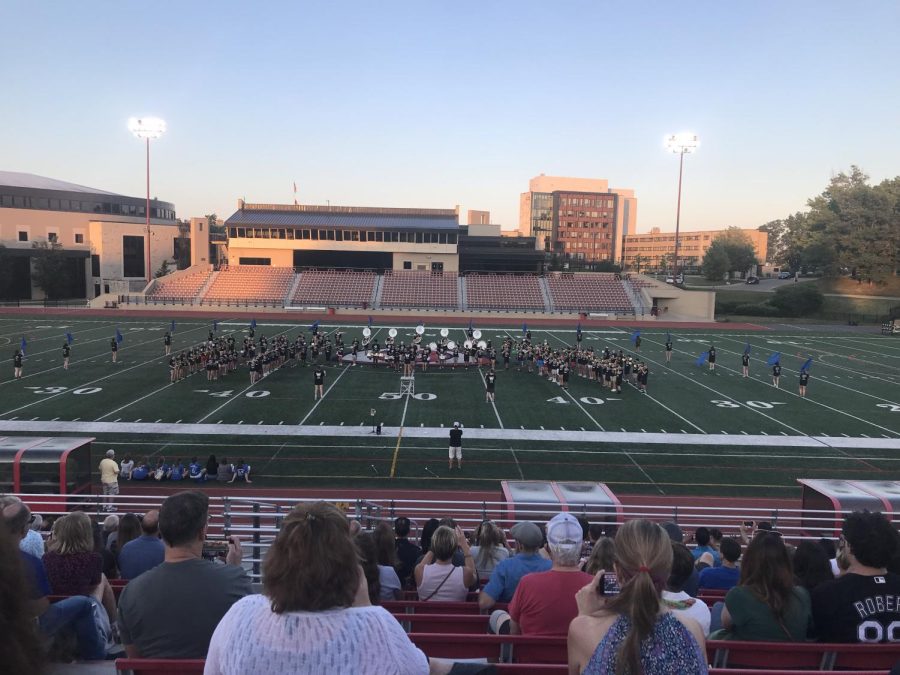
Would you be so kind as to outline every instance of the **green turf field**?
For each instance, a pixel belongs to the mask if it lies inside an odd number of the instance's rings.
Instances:
[[[117,322],[98,317],[36,317],[0,316],[0,353],[6,354],[0,385],[0,434],[96,436],[95,452],[114,446],[123,454],[169,458],[214,455],[250,461],[257,486],[364,485],[418,487],[491,488],[502,478],[598,480],[621,492],[736,495],[794,494],[796,477],[895,478],[900,442],[900,340],[868,332],[826,332],[807,326],[782,325],[771,331],[670,330],[676,343],[671,365],[664,364],[665,331],[650,324],[642,330],[641,358],[650,365],[649,392],[645,396],[629,385],[618,395],[573,374],[568,391],[532,373],[500,370],[495,405],[485,401],[482,373],[476,368],[417,372],[414,396],[399,395],[399,375],[391,369],[337,365],[327,368],[324,400],[314,403],[311,368],[286,367],[251,385],[245,369],[210,383],[203,372],[171,385],[162,340],[169,320],[129,318]],[[633,349],[629,328],[609,327],[583,331],[586,346]],[[177,320],[174,351],[204,340],[212,321]],[[454,420],[464,424],[464,469],[447,471],[447,433]],[[561,346],[575,342],[574,324],[551,330],[532,330],[533,340]],[[308,325],[258,319],[257,336],[308,331]],[[798,397],[796,374],[809,355],[814,359],[808,399]],[[695,366],[695,358],[713,341],[719,354],[716,373]],[[23,335],[27,343],[24,378],[13,381],[12,356]],[[776,350],[782,353],[781,389],[772,387],[766,359]],[[250,319],[219,318],[219,331],[243,334]],[[497,346],[508,333],[485,321],[474,325]],[[67,330],[75,336],[70,370],[63,371],[61,350]],[[117,327],[124,336],[117,365],[111,362],[109,343]],[[748,341],[752,349],[751,378],[741,378],[740,357]],[[371,434],[371,408],[385,428],[381,437]],[[425,341],[438,340],[439,320],[426,326]],[[347,345],[364,326],[343,326]],[[411,341],[414,326],[400,326],[399,340]],[[382,344],[390,325],[381,322],[373,328]],[[451,327],[450,339],[464,341],[464,329]],[[322,324],[321,329],[331,333],[339,326]]]

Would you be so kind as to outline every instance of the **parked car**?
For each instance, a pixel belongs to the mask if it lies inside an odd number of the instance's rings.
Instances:
[[[788,271],[785,270],[778,273],[778,279],[782,279],[780,280],[792,278],[794,276],[792,272]]]
[[[677,277],[671,275],[667,275],[666,279],[666,283],[671,284],[684,284],[684,278],[683,274],[678,274]]]
[[[758,277],[754,276],[749,276],[748,278],[747,276],[745,283],[749,285],[755,285],[759,284],[760,281]]]

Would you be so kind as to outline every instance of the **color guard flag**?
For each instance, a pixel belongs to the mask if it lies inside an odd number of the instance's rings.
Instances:
[[[706,361],[708,357],[709,353],[708,351],[700,354],[695,363],[696,367],[701,367]]]
[[[747,342],[744,349],[744,355],[749,355],[751,352],[751,346],[749,342]]]
[[[172,320],[170,326],[170,332],[174,333],[176,328],[176,324],[175,320]]]
[[[74,337],[73,336],[70,332],[66,332],[65,337],[66,335],[67,344],[71,345],[74,341]]]
[[[470,318],[468,326],[468,330],[472,331],[472,321]]]
[[[669,332],[667,330],[666,338],[666,342],[671,342],[671,336]]]
[[[640,330],[636,330],[632,335],[630,339],[632,343],[636,343],[636,342],[639,336],[640,338]]]
[[[812,357],[809,357],[806,361],[801,367],[801,372],[808,371],[812,365],[813,359]]]
[[[25,340],[24,335],[21,339],[20,345],[20,349],[23,354],[25,353],[27,345],[26,338]]]
[[[768,358],[767,363],[770,367],[780,362],[780,352],[775,352]]]
[[[522,328],[522,332],[524,336],[525,333],[526,335],[528,331],[527,327],[527,323],[524,323],[523,321]]]
[[[318,329],[319,325],[319,321],[317,319],[310,327],[310,331],[314,333],[316,333]]]
[[[255,329],[257,324],[255,319],[254,317],[251,321],[250,326],[251,328]]]
[[[117,327],[116,329],[116,333],[115,338],[116,342],[120,344],[124,341],[124,337],[121,333]]]
[[[217,332],[218,328],[218,322],[219,321],[215,320],[213,322],[213,328],[214,332]]]
[[[582,332],[582,330],[580,322],[577,324],[576,331],[577,335],[580,336]]]
[[[368,327],[371,328],[373,321],[371,314],[369,317],[368,315]]]

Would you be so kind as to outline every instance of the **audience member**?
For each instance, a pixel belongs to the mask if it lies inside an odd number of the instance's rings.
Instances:
[[[501,610],[495,611],[491,618],[492,628],[497,632],[504,632],[503,623],[509,619],[508,632],[512,634],[562,636],[567,634],[569,623],[578,615],[578,608],[575,598],[576,592],[592,581],[592,577],[579,569],[583,542],[583,534],[581,524],[572,514],[564,512],[556,515],[547,523],[547,538],[552,566],[550,570],[525,575],[519,582],[510,604],[508,614]]]
[[[683,590],[685,584],[692,574],[694,567],[694,558],[692,553],[685,545],[672,542],[673,556],[671,571],[667,581],[666,587],[662,592],[663,605],[670,611],[690,618],[696,621],[705,635],[709,633],[711,616],[709,607],[702,600],[692,597]],[[704,569],[701,574],[708,571]],[[707,568],[713,570],[718,568]]]
[[[645,520],[636,519],[624,523],[616,537],[615,569],[621,590],[617,595],[602,596],[600,582],[604,572],[599,573],[576,596],[579,614],[570,624],[568,642],[570,672],[591,675],[603,675],[627,673],[648,675],[695,674],[703,675],[708,672],[704,635],[693,619],[663,609],[661,594],[671,570],[672,558],[672,543],[660,526]]]
[[[838,547],[839,564],[846,570],[839,578],[819,585],[813,590],[813,606],[814,624],[818,638],[825,642],[896,642],[895,628],[900,624],[900,576],[885,570],[898,548],[898,534],[893,525],[880,513],[853,512],[845,518]]]
[[[219,468],[219,464],[216,459],[215,455],[210,454],[206,463],[203,475],[203,479],[208,481],[211,480],[217,480]]]
[[[811,593],[818,586],[828,581],[834,580],[834,575],[832,571],[830,562],[825,551],[818,542],[805,540],[800,542],[793,553],[792,560],[795,581],[797,585],[801,586]]]
[[[420,555],[424,556],[430,549],[432,536],[440,525],[440,521],[435,518],[430,518],[422,528],[420,538]]]
[[[470,549],[475,561],[477,576],[478,580],[488,579],[496,566],[500,561],[508,559],[509,553],[503,531],[492,521],[483,521],[476,532],[476,543]]]
[[[135,539],[121,546],[118,555],[119,570],[122,578],[132,580],[149,570],[162,563],[165,557],[165,548],[159,537],[159,510],[151,510],[145,514],[141,522],[142,535]]]
[[[232,465],[228,461],[226,457],[223,457],[217,468],[217,481],[220,483],[227,483],[232,481],[233,471]]]
[[[377,561],[377,551],[373,535],[369,532],[359,532],[353,538],[359,561],[366,579],[370,604],[377,605],[381,603],[381,594],[380,573]]]
[[[699,585],[699,575],[700,569],[697,568],[698,565],[707,567],[712,566],[711,557],[707,554],[705,559],[703,555],[696,562],[694,571],[684,587],[684,591],[692,597],[696,597]],[[684,535],[680,526],[676,523],[672,521],[667,521],[659,524],[668,535],[671,541],[677,543],[684,543]]]
[[[824,550],[829,561],[833,576],[838,577],[841,571],[838,565],[837,558],[837,548],[833,539],[825,538],[821,538],[818,543]]]
[[[247,673],[293,673],[315,675],[322,673],[396,673],[402,675],[426,675],[429,671],[428,659],[409,639],[398,622],[383,608],[370,605],[366,579],[357,562],[347,520],[341,512],[329,503],[299,504],[287,517],[264,562],[264,595],[252,595],[234,603],[214,631],[205,666],[205,675],[243,675]]]
[[[469,549],[468,543],[461,529],[457,526],[455,531],[444,524],[436,529],[431,539],[429,550],[415,568],[414,573],[419,599],[425,601],[464,601],[468,593],[468,588],[477,582],[474,561]],[[462,549],[464,556],[464,566],[453,566],[452,558],[458,546]]]
[[[710,554],[713,559],[713,566],[717,567],[721,565],[721,558],[718,550],[710,545],[710,531],[705,527],[698,527],[695,531],[695,541],[697,545],[692,551],[693,557],[695,561],[701,558],[704,553]]]
[[[43,522],[41,514],[32,514],[32,517],[27,534],[20,544],[20,549],[41,559],[45,552],[45,545],[43,537],[40,533]]]
[[[23,555],[32,555],[19,549],[17,541],[5,526],[0,526],[0,614],[0,662],[4,672],[14,674],[18,673],[27,674],[42,672],[42,655],[29,595],[32,585],[26,577]]]
[[[117,556],[120,549],[129,542],[141,536],[141,521],[136,514],[130,513],[126,513],[120,518],[118,528],[116,532],[111,533],[107,541],[107,547],[113,554]]]
[[[740,574],[737,563],[741,555],[741,544],[735,537],[722,538],[720,545],[720,552],[723,564],[719,567],[710,567],[699,572],[699,589],[706,589],[729,590],[739,582]]]
[[[602,570],[612,570],[615,553],[615,544],[614,540],[608,537],[602,536],[594,542],[592,549],[591,555],[582,567],[582,570],[589,574],[593,575]]]
[[[388,522],[380,521],[376,526],[373,532],[374,540],[376,548],[381,590],[380,595],[380,601],[398,600],[402,598],[402,585],[397,570],[398,565],[393,531],[391,526]]]
[[[107,579],[114,579],[119,577],[116,556],[113,554],[104,546],[102,526],[96,522],[92,522],[92,531],[94,547],[93,551],[101,556],[102,564],[102,571]]]
[[[721,617],[724,634],[721,639],[772,641],[802,641],[806,639],[810,626],[811,614],[809,593],[803,587],[794,585],[792,568],[788,553],[781,537],[771,533],[758,533],[748,545],[741,567],[740,583],[727,593]]]
[[[119,523],[119,516],[112,514],[105,518],[102,525],[102,542],[104,547],[106,546],[109,538],[113,533],[117,531]]]
[[[412,574],[420,555],[422,554],[420,547],[408,539],[411,527],[411,523],[409,519],[405,517],[397,517],[394,522],[394,532],[396,536],[395,544],[398,563],[398,575],[404,587],[412,585]]]
[[[522,521],[514,525],[510,530],[510,534],[516,542],[516,554],[497,564],[488,582],[482,590],[478,597],[479,606],[482,610],[491,609],[497,602],[506,603],[510,602],[522,577],[529,573],[549,571],[552,567],[552,562],[537,553],[543,542],[543,534],[535,523],[528,521]]]
[[[202,559],[203,545],[207,538],[208,516],[208,496],[198,492],[180,492],[166,498],[159,512],[159,529],[165,548],[165,561],[127,584],[120,597],[119,626],[122,641],[129,658],[204,658],[213,632],[218,622],[236,601],[251,592],[250,581],[241,566],[242,554],[238,537],[229,538],[225,565]]]

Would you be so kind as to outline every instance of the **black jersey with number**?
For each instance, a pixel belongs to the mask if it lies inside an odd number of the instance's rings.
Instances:
[[[167,333],[164,337],[164,344],[167,346],[171,345],[171,335]]]
[[[799,382],[800,386],[807,386],[809,379],[809,375],[808,373],[804,371],[805,372],[801,372],[799,378]],[[898,635],[898,638],[900,638],[900,635]]]
[[[14,355],[14,367],[17,368],[22,368],[23,358],[21,353],[18,353]]]
[[[65,358],[69,358],[70,354],[70,349],[69,345],[64,345],[63,348],[63,357]]]
[[[673,346],[671,341],[667,341],[665,344],[665,349],[667,352],[671,352]]]
[[[775,364],[773,367],[773,372],[772,370],[773,377],[779,377],[781,374],[781,368],[780,364]]]
[[[870,576],[848,573],[840,578],[817,586],[812,594],[813,621],[820,641],[839,643],[857,643],[900,642],[900,576],[890,573],[883,575]]]
[[[749,366],[750,360],[750,356],[747,354],[743,354],[742,357],[742,365],[746,367]]]
[[[118,344],[116,340],[112,338],[111,343],[111,350],[115,353],[118,349]]]
[[[708,353],[708,358],[710,363],[715,363],[716,359],[716,351],[714,347],[711,347]]]
[[[314,385],[324,385],[324,373],[325,372],[318,368],[314,372]]]
[[[489,392],[493,392],[495,389],[496,375],[492,373],[488,373],[485,378],[487,390]]]

